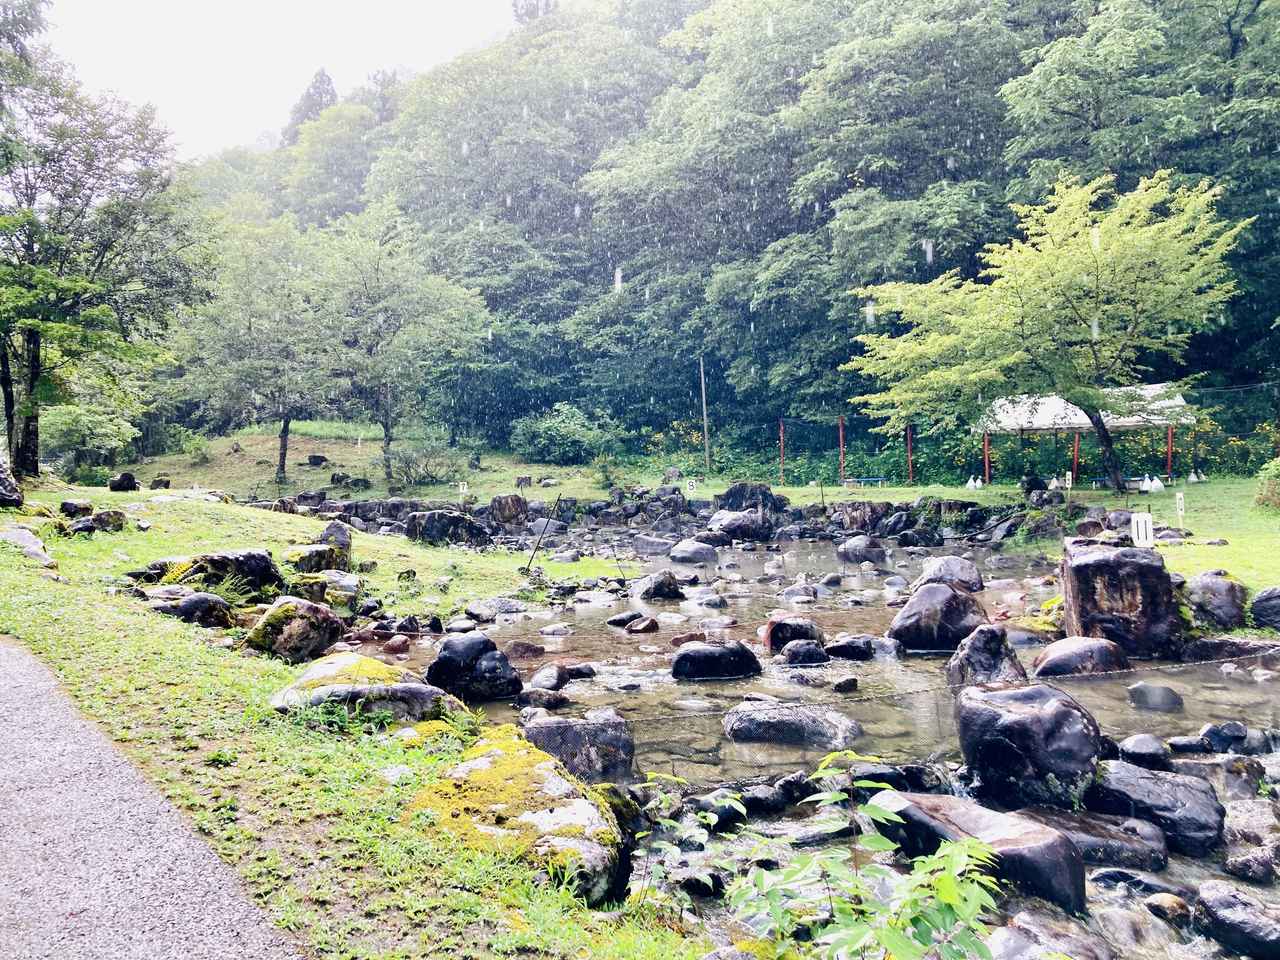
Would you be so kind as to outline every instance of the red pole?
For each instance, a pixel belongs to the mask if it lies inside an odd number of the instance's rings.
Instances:
[[[780,486],[785,485],[784,473],[785,455],[785,427],[784,420],[780,417],[779,424],[779,482]]]
[[[1174,433],[1173,426],[1169,425],[1167,429],[1166,464],[1166,474],[1172,477],[1173,451],[1173,445]]]
[[[908,477],[908,484],[914,484],[914,475],[912,449],[912,429],[910,425],[906,426],[906,446]]]
[[[1078,483],[1080,440],[1080,433],[1076,432],[1074,437],[1073,454],[1072,479],[1073,485]]]
[[[842,486],[845,480],[845,442],[844,431],[845,423],[844,416],[840,415],[838,419],[839,447],[839,478]]]
[[[983,440],[984,472],[984,484],[989,485],[991,481],[990,441],[989,432],[984,431]]]

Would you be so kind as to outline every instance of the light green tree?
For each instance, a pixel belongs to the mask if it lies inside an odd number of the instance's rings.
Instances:
[[[1141,383],[1154,362],[1181,360],[1190,336],[1215,320],[1237,288],[1226,258],[1249,222],[1226,222],[1215,211],[1220,191],[1206,183],[1186,188],[1174,187],[1169,171],[1160,171],[1127,193],[1117,194],[1110,176],[1086,182],[1061,179],[1043,204],[1015,206],[1021,237],[986,247],[978,280],[962,280],[954,270],[928,283],[889,283],[857,289],[871,315],[898,317],[908,327],[902,335],[870,334],[859,338],[865,349],[849,366],[883,384],[883,390],[856,399],[892,433],[920,420],[943,428],[976,424],[993,400],[1018,395],[1059,395],[1082,410],[1095,429],[1108,474],[1119,489],[1122,471],[1104,417],[1133,412],[1134,395],[1108,389]]]

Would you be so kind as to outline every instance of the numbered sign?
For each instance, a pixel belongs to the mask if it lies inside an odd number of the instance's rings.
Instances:
[[[1184,492],[1178,491],[1175,495],[1176,511],[1177,511],[1179,527],[1185,526],[1185,497]]]
[[[695,493],[697,489],[697,481],[692,478],[688,479],[686,484],[687,492],[691,494]]]
[[[1066,472],[1064,479],[1064,486],[1068,491],[1072,489],[1074,478],[1072,472]]]
[[[469,485],[467,481],[459,482],[458,487],[459,493],[464,496],[468,493],[469,489]]]
[[[1132,513],[1131,518],[1131,537],[1135,546],[1143,548],[1150,548],[1155,545],[1153,516],[1149,513]]]

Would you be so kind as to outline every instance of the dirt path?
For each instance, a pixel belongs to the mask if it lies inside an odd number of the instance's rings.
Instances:
[[[95,726],[83,718],[43,664],[9,638],[0,637],[0,945],[0,955],[16,960],[298,960],[300,954],[255,905],[232,870],[220,861],[172,806],[133,767]]]

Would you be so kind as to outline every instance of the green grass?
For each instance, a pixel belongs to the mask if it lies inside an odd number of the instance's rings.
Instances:
[[[15,551],[0,543],[0,631],[15,636],[53,668],[82,710],[99,724],[188,818],[224,860],[235,866],[274,921],[297,936],[311,956],[329,958],[491,957],[517,953],[544,957],[691,958],[706,950],[706,943],[682,937],[643,912],[618,918],[590,912],[563,890],[537,884],[525,863],[459,846],[445,834],[405,822],[404,809],[417,788],[439,775],[457,755],[406,747],[376,735],[327,733],[277,715],[265,705],[270,694],[294,678],[300,668],[211,646],[207,631],[147,612],[140,603],[108,588],[121,571],[164,555],[231,546],[268,546],[277,554],[293,540],[311,540],[322,526],[315,520],[220,504],[143,504],[135,513],[154,523],[150,532],[48,540],[66,583],[45,578]],[[356,558],[379,560],[374,587],[389,592],[397,569],[412,566],[426,585],[442,575],[457,577],[439,604],[446,612],[473,597],[514,590],[521,558],[502,554],[475,556],[357,534]],[[55,503],[65,493],[90,496],[99,506],[141,502],[144,495],[49,489],[33,493],[33,502]],[[378,774],[390,765],[408,765],[413,775],[392,786]],[[398,597],[404,610],[431,610],[427,597]],[[587,562],[554,571],[582,575],[596,568]]]

